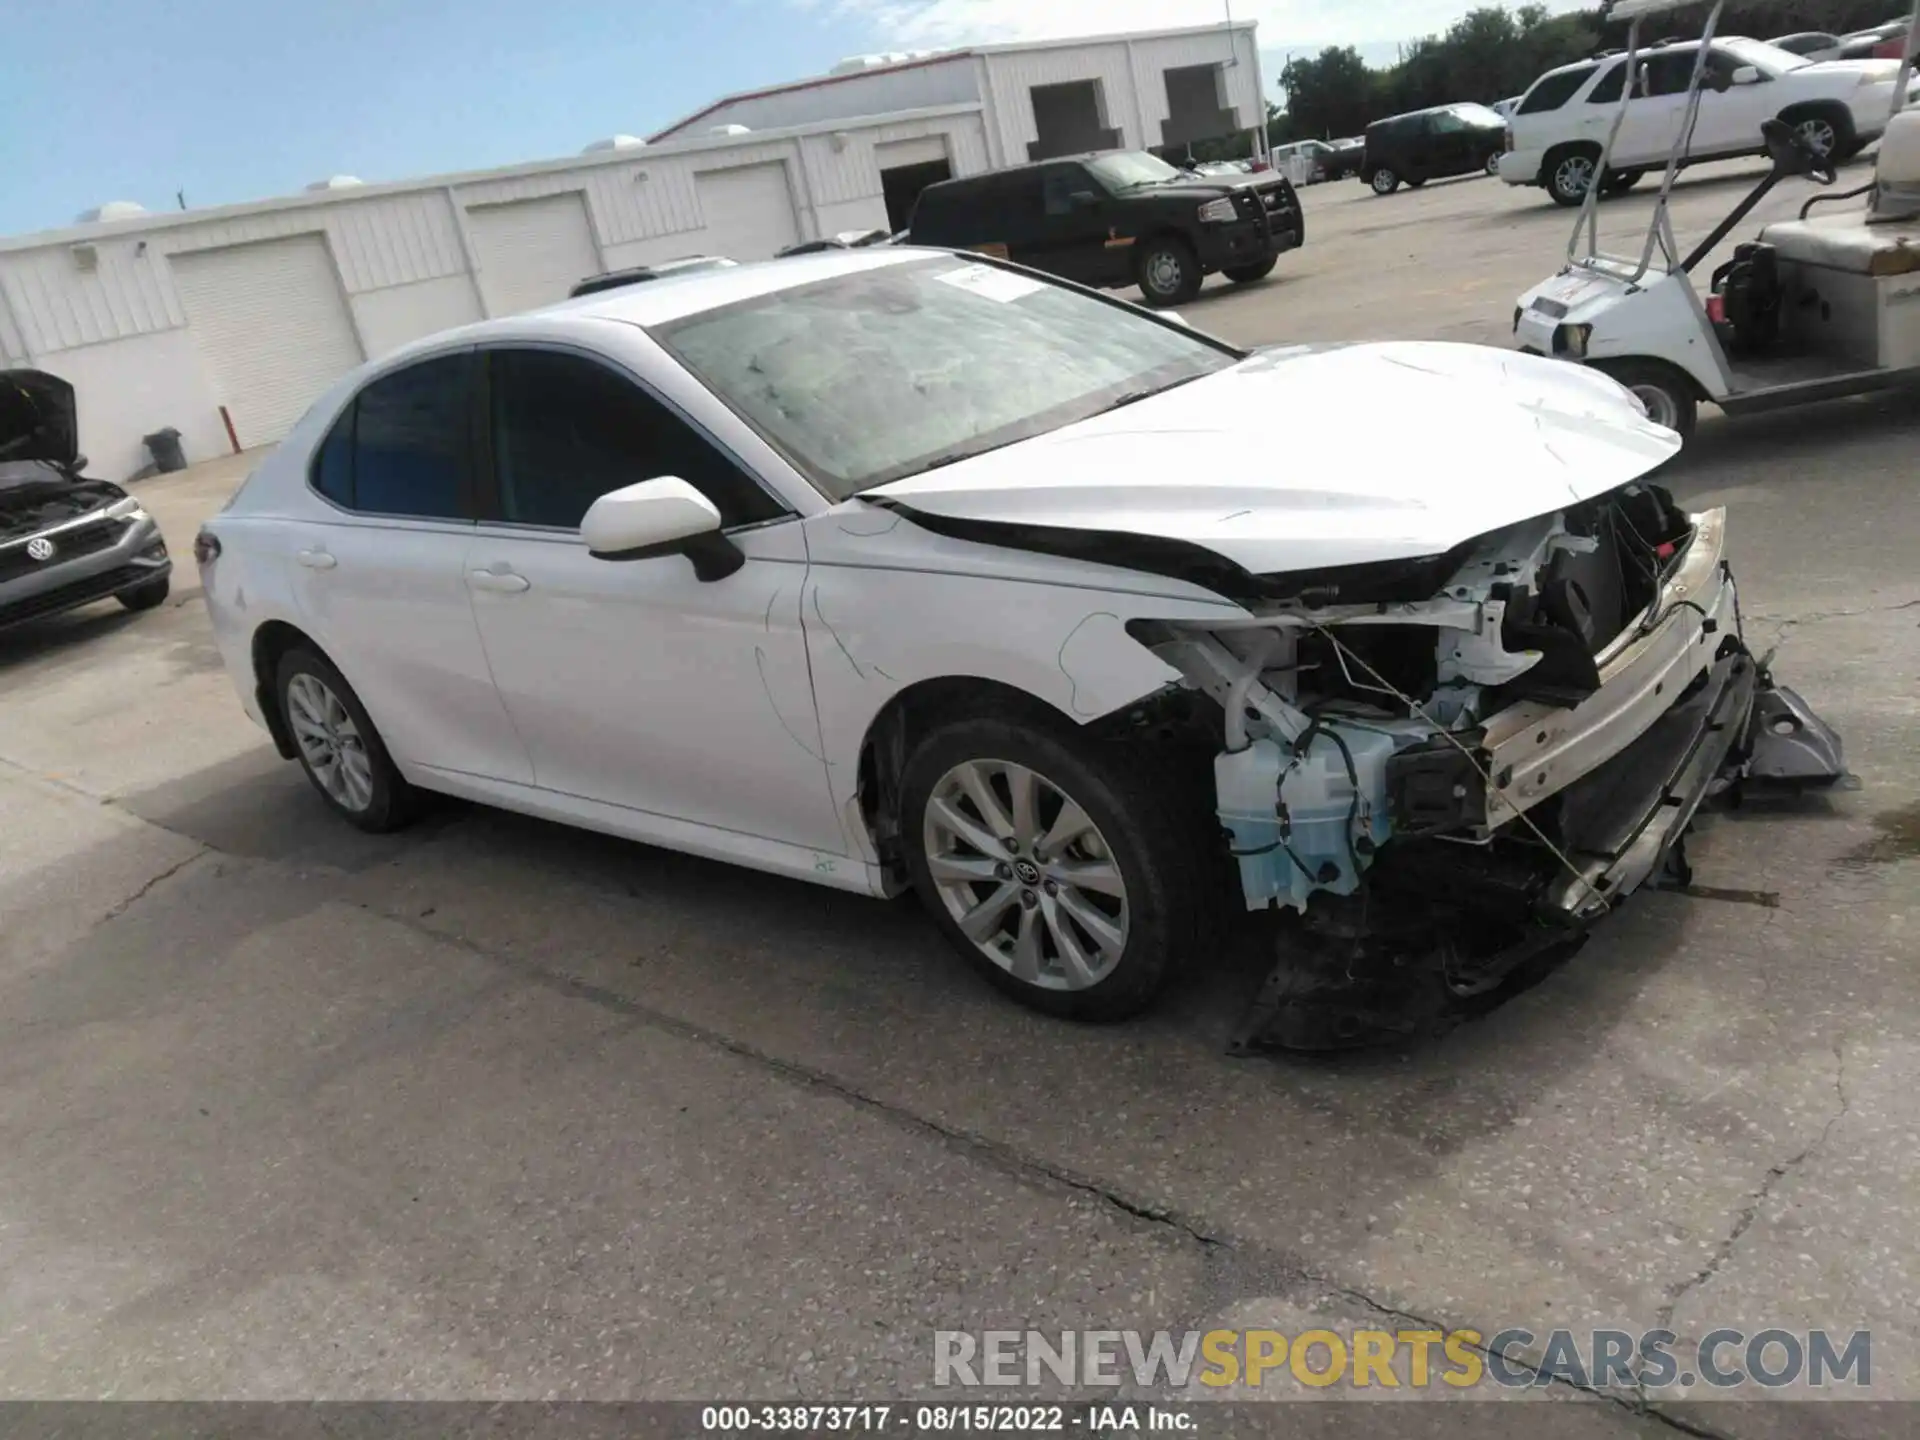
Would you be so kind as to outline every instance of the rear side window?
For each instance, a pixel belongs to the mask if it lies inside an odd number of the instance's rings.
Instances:
[[[315,458],[311,478],[315,489],[340,506],[364,514],[409,518],[467,520],[471,452],[473,355],[459,354],[430,359],[384,376],[364,388],[336,423]]]
[[[716,505],[726,528],[763,521],[785,514],[784,508],[702,435],[631,380],[584,356],[544,350],[497,350],[489,354],[493,449],[501,519],[515,523],[576,530],[593,501],[608,492],[650,479],[671,476],[686,480]]]
[[[1588,103],[1597,104],[1618,103],[1623,92],[1626,67],[1625,61],[1621,61],[1614,64],[1603,76],[1588,97]]]
[[[1518,114],[1546,113],[1560,109],[1582,88],[1594,73],[1596,67],[1588,66],[1576,70],[1544,77],[1531,89],[1518,107]]]

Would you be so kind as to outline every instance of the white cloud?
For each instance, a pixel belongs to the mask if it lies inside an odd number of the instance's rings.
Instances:
[[[1262,49],[1297,49],[1335,44],[1369,45],[1406,40],[1442,30],[1480,0],[1276,0],[788,0],[804,8],[831,11],[846,19],[871,24],[877,43],[890,47],[940,47],[1221,23],[1229,11],[1236,20],[1257,19]],[[1575,9],[1579,0],[1555,0],[1553,9]]]

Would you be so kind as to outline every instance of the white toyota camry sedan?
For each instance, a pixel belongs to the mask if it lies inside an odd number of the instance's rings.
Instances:
[[[882,247],[685,275],[442,334],[362,367],[321,399],[200,536],[195,550],[220,647],[245,705],[339,817],[372,831],[400,826],[435,791],[877,897],[914,889],[959,950],[1018,998],[1057,1014],[1109,1018],[1139,1010],[1232,910],[1292,910],[1284,1001],[1349,1036],[1494,983],[1543,946],[1582,932],[1669,859],[1710,788],[1757,766],[1809,782],[1838,767],[1837,744],[1792,692],[1776,689],[1741,644],[1721,511],[1688,516],[1648,476],[1679,448],[1626,391],[1595,372],[1489,349],[1423,343],[1243,351],[1130,304],[980,257]],[[1803,726],[1799,751],[1768,749],[1783,714]],[[1316,969],[1314,934],[1342,957]]]

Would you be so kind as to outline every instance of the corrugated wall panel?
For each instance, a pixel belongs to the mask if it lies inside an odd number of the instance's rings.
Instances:
[[[958,56],[944,62],[855,75],[826,83],[730,102],[659,138],[703,139],[714,127],[741,123],[757,131],[973,102],[979,99],[971,57]]]
[[[878,126],[846,133],[844,144],[837,147],[832,136],[807,136],[803,143],[815,203],[825,206],[882,194],[882,185],[875,153],[879,145],[934,136],[942,139],[956,175],[974,174],[989,168],[983,123],[979,117],[963,115]]]
[[[333,205],[261,213],[165,231],[154,237],[153,247],[166,253],[190,252],[314,232],[325,233],[349,294],[461,273],[465,267],[455,225],[443,191],[433,189],[354,201],[345,199]]]
[[[72,348],[166,328],[181,323],[179,308],[163,275],[156,269],[151,248],[142,254],[139,240],[114,238],[91,242],[94,268],[85,270],[73,246],[58,245],[6,255],[3,263],[9,278],[14,311],[26,344],[35,353]]]
[[[1214,63],[1223,64],[1228,104],[1237,111],[1242,124],[1252,127],[1261,113],[1256,42],[1252,32],[1234,31],[1232,45],[1225,33],[1179,36],[1133,42],[1133,64],[1147,144],[1160,144],[1161,126],[1170,114],[1164,71],[1173,68]]]

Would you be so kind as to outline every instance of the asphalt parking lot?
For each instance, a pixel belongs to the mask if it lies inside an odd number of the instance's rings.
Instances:
[[[1700,895],[1643,892],[1572,964],[1438,1042],[1335,1062],[1226,1059],[1224,1043],[1266,967],[1256,949],[1199,957],[1153,1018],[1114,1029],[1076,1028],[1022,1013],[974,981],[916,912],[474,808],[447,806],[417,830],[377,840],[339,826],[239,711],[185,567],[169,608],[138,617],[99,607],[0,638],[0,1397],[822,1398],[926,1393],[935,1329],[1173,1328],[1317,1323],[1507,1327],[1872,1330],[1874,1398],[1920,1400],[1920,951],[1911,910],[1920,873],[1920,507],[1912,492],[1919,427],[1909,398],[1845,402],[1736,424],[1711,413],[1669,478],[1685,502],[1732,506],[1731,543],[1755,647],[1844,734],[1857,791],[1710,817],[1690,845]],[[1211,285],[1187,315],[1240,342],[1405,337],[1505,343],[1515,294],[1557,266],[1572,219],[1540,196],[1473,179],[1375,200],[1355,181],[1307,190],[1308,246],[1250,290]],[[1885,1411],[1715,1404],[1687,1394],[1657,1404],[1698,1434],[1888,1434]],[[1350,414],[1274,414],[1275,462],[1367,464],[1369,430],[1395,423],[1356,394]],[[231,460],[142,486],[178,555],[245,468]],[[1733,164],[1685,180],[1675,224],[1696,236],[1758,175]],[[1568,1425],[1589,1434],[1666,1433],[1670,1422],[1598,1400],[1569,1407]],[[1606,232],[1633,236],[1652,201],[1643,191],[1603,209]],[[1796,183],[1761,215],[1798,205]]]

